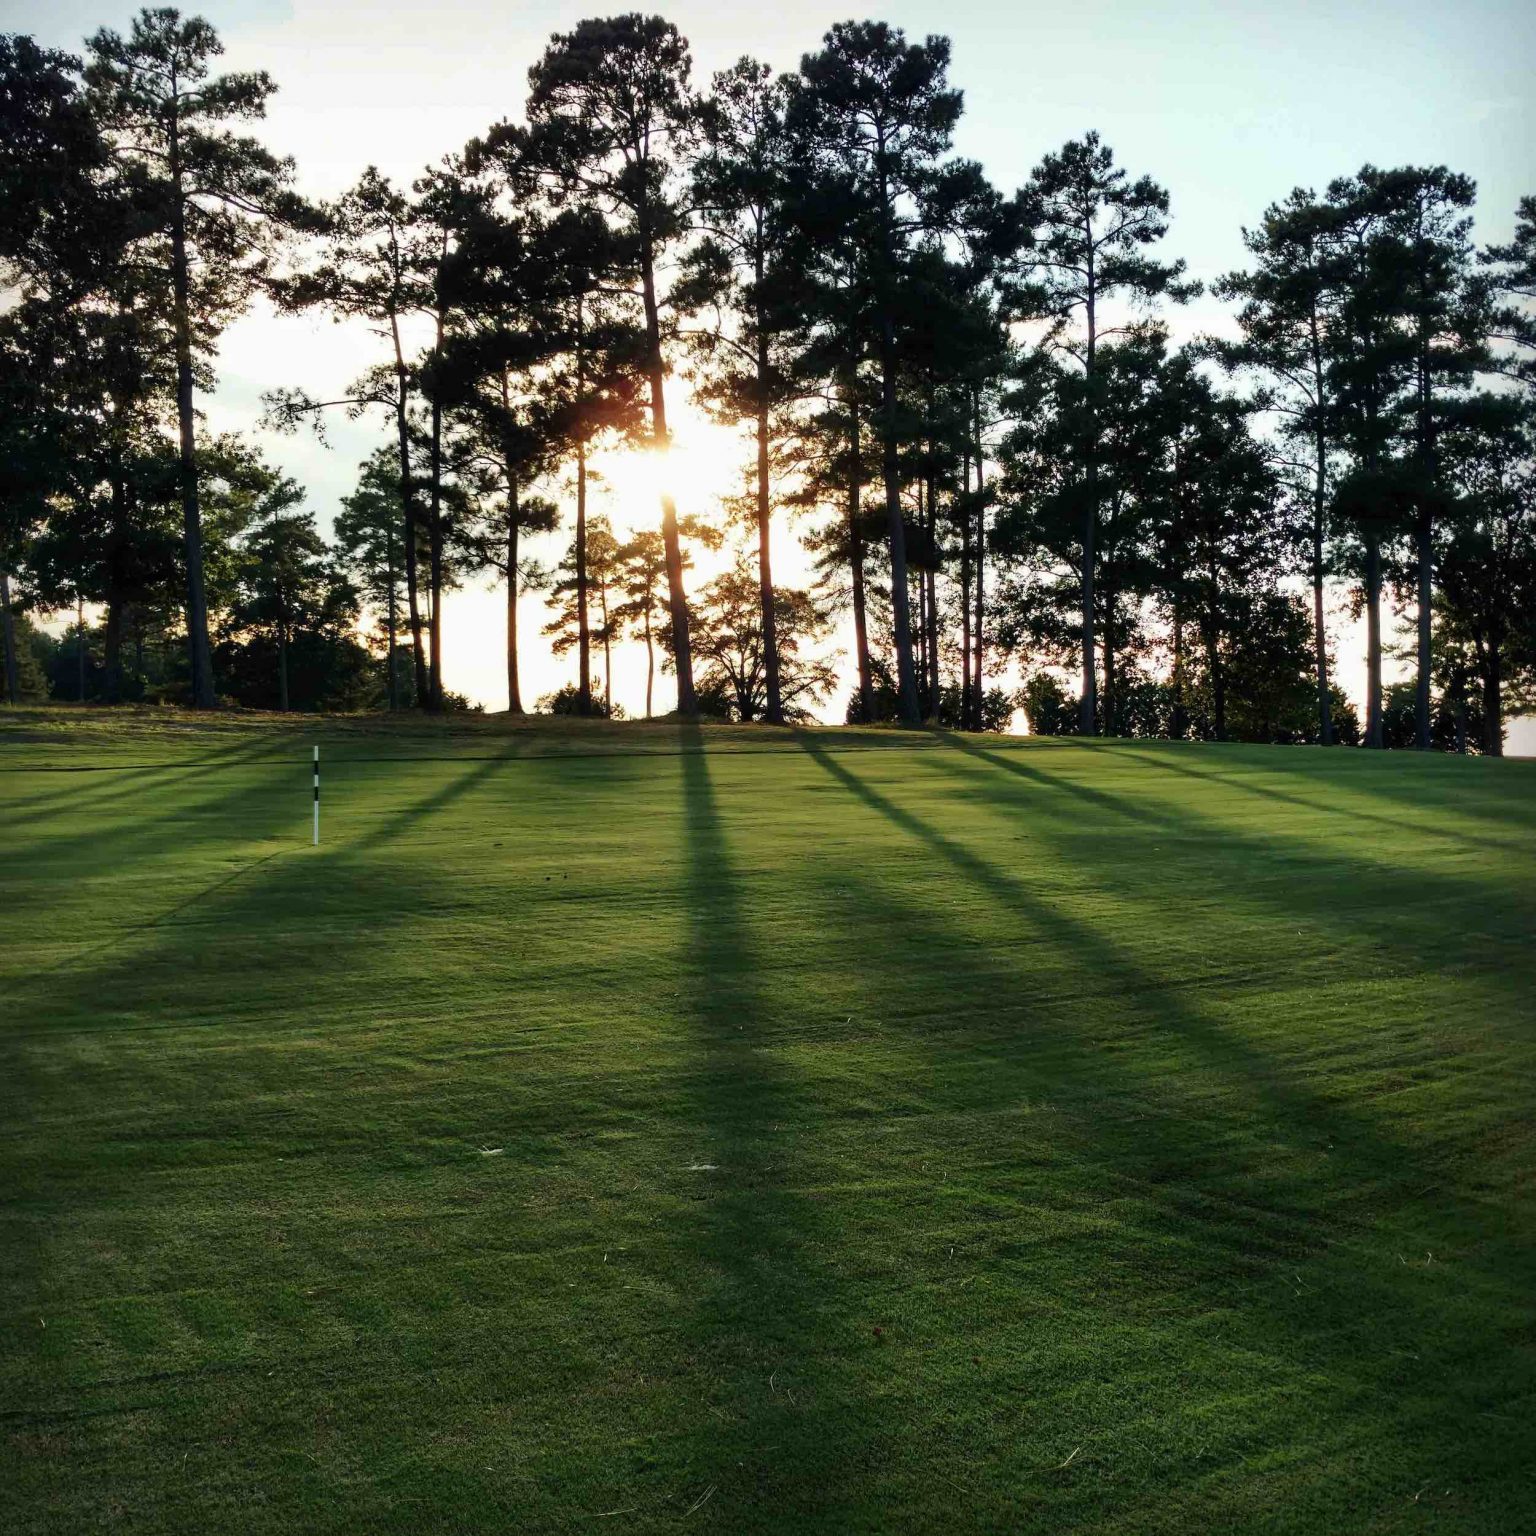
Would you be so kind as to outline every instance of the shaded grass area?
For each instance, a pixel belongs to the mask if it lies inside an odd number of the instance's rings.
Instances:
[[[1024,742],[882,732],[221,720],[201,732],[177,717],[38,713],[0,729],[0,1108],[4,1129],[0,1525],[8,1531],[671,1531],[1514,1532],[1536,1528],[1536,1240],[1532,1171],[1536,765],[1296,750]],[[308,848],[308,743],[326,762],[325,845]]]

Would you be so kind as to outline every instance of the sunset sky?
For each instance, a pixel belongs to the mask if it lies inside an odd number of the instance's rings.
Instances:
[[[1190,3],[1140,6],[1096,0],[1049,8],[983,0],[921,5],[902,0],[872,12],[916,35],[941,30],[953,40],[952,78],[967,98],[956,147],[1011,191],[1047,149],[1097,128],[1132,174],[1150,173],[1171,190],[1174,216],[1165,254],[1185,257],[1195,277],[1210,278],[1242,261],[1240,228],[1296,185],[1318,186],[1365,163],[1445,163],[1479,182],[1479,239],[1506,239],[1518,197],[1535,190],[1536,6],[1516,3]],[[588,3],[359,4],[348,0],[217,0],[198,7],[223,33],[228,68],[266,68],[280,86],[263,138],[297,160],[301,190],[320,197],[340,192],[369,162],[403,182],[501,117],[520,115],[527,69],[551,33],[603,9]],[[371,336],[321,319],[251,314],[224,337],[217,398],[205,404],[214,427],[252,431],[264,389],[297,385],[330,396],[378,355]],[[788,69],[848,7],[787,0],[769,7],[692,3],[657,5],[692,41],[698,82],[746,52]],[[473,584],[445,605],[446,682],[490,708],[505,708],[501,593]],[[323,522],[355,480],[357,463],[384,437],[383,421],[335,421],[326,447],[305,436],[268,441],[267,454],[306,486]],[[683,410],[678,426],[679,510],[712,515],[720,492],[735,489],[731,437]],[[84,35],[102,25],[126,28],[130,7],[74,0],[29,5],[0,0],[0,28],[32,32],[48,45],[78,49]],[[609,510],[621,528],[656,516],[644,468],[610,463]],[[524,690],[530,699],[564,681],[574,667],[549,656],[529,602]],[[615,670],[615,695],[633,710],[643,698],[643,660],[629,654]],[[1172,317],[1176,336],[1224,326],[1223,307],[1204,301]],[[1351,634],[1341,633],[1341,680],[1358,681]],[[792,579],[800,565],[786,529],[781,569]]]

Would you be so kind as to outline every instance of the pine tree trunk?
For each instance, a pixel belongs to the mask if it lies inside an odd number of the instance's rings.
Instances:
[[[398,583],[394,520],[390,519],[386,526],[386,609],[387,657],[387,697],[389,710],[394,713],[399,707],[397,659],[397,601]]]
[[[1219,580],[1213,557],[1207,571],[1210,587],[1210,611],[1208,623],[1208,665],[1211,677],[1214,733],[1218,743],[1227,741],[1226,684],[1222,650],[1224,627]]]
[[[77,593],[77,626],[76,630],[77,652],[77,702],[84,704],[86,695],[86,643],[83,610],[83,598]]]
[[[429,709],[437,714],[444,709],[444,687],[442,663],[442,601],[444,570],[444,538],[442,514],[442,408],[435,389],[430,408],[430,492],[428,538],[430,601]],[[443,331],[442,314],[440,309],[436,317],[436,333],[434,355],[441,354]]]
[[[860,427],[857,405],[850,389],[851,446],[852,450],[848,499],[848,525],[851,580],[861,718],[866,724],[874,720],[873,684],[868,635],[861,501],[862,471]]]
[[[647,721],[653,717],[653,693],[655,669],[654,643],[651,620],[651,599],[647,593],[644,623],[644,629],[647,659],[646,704],[645,709]]]
[[[1089,437],[1086,456],[1085,503],[1083,514],[1081,587],[1082,591],[1081,647],[1082,657],[1082,697],[1080,707],[1080,733],[1091,736],[1098,730],[1095,652],[1095,593],[1094,588],[1099,496],[1098,487],[1098,442],[1096,404],[1094,399],[1096,339],[1096,295],[1094,270],[1090,259],[1085,314],[1087,327],[1086,374]],[[1087,231],[1090,252],[1092,248],[1092,230]]]
[[[1488,653],[1483,682],[1485,730],[1484,749],[1487,756],[1503,757],[1502,684],[1502,651],[1498,646],[1491,646]]]
[[[697,705],[693,678],[689,618],[683,578],[683,563],[675,500],[665,488],[661,497],[663,543],[668,586],[668,601],[673,639],[673,658],[677,678],[678,712],[685,717],[697,714]],[[653,450],[665,456],[670,442],[665,403],[664,374],[654,270],[654,258],[647,211],[642,207],[640,225],[642,296],[645,317]]]
[[[909,725],[921,723],[913,655],[908,572],[900,497],[896,388],[897,369],[894,312],[895,251],[893,197],[882,168],[879,187],[883,265],[879,306],[882,466],[891,574],[892,621],[895,646],[900,720]],[[882,139],[879,153],[883,165],[885,147]]]
[[[909,579],[900,496],[898,447],[896,430],[895,363],[894,323],[888,312],[881,315],[882,411],[882,466],[891,573],[892,623],[896,655],[899,711],[902,722],[916,726],[921,720],[915,677],[909,593]]]
[[[1314,453],[1315,457],[1312,528],[1312,570],[1319,732],[1319,743],[1324,746],[1334,745],[1327,653],[1327,640],[1324,609],[1324,548],[1326,532],[1327,453],[1325,368],[1323,358],[1321,325],[1315,300],[1309,314],[1312,371],[1315,393]]]
[[[1367,713],[1365,746],[1381,750],[1384,744],[1382,709],[1381,600],[1382,575],[1379,537],[1373,530],[1366,534],[1367,661]]]
[[[962,669],[958,727],[964,730],[973,729],[971,616],[972,556],[971,521],[969,511],[970,483],[970,453],[968,448],[962,452],[962,499],[960,569],[961,621],[961,647]]]
[[[928,716],[936,720],[940,714],[939,639],[939,618],[937,598],[937,573],[932,563],[923,576],[926,592],[927,624],[926,635]],[[927,481],[926,502],[926,529],[930,544],[930,561],[937,561],[937,522],[934,477],[930,474]]]
[[[15,621],[11,603],[10,574],[8,565],[0,563],[0,629],[3,633],[5,684],[7,700],[12,705],[20,705],[19,662]]]
[[[1115,711],[1116,698],[1114,612],[1114,594],[1111,590],[1106,603],[1106,616],[1103,628],[1103,661],[1104,683],[1102,698],[1099,702],[1102,709],[1102,721],[1101,734],[1108,736],[1117,735]]]
[[[1419,518],[1416,530],[1417,576],[1417,670],[1415,712],[1416,724],[1416,748],[1421,751],[1431,750],[1431,672],[1433,549],[1433,529],[1431,516],[1424,514]]]
[[[1321,746],[1333,745],[1324,601],[1324,563],[1323,559],[1326,506],[1326,473],[1323,432],[1319,428],[1316,448],[1318,462],[1315,476],[1312,533],[1312,576],[1318,705],[1319,739]]]
[[[518,644],[518,561],[519,528],[518,491],[516,478],[508,473],[508,495],[506,565],[507,574],[506,617],[506,659],[509,705],[509,714],[523,714],[520,690]]]
[[[105,565],[106,601],[102,695],[108,703],[117,704],[123,697],[122,648],[123,603],[120,591],[121,561],[129,546],[127,526],[127,488],[122,474],[120,449],[113,445],[110,483],[110,525]]]
[[[575,571],[575,597],[578,634],[578,714],[585,716],[592,715],[591,658],[587,556],[586,501],[587,495],[586,445],[584,441],[579,441],[577,447],[576,522],[574,551]]]
[[[770,545],[770,526],[771,518],[768,391],[769,363],[767,342],[760,319],[758,349],[757,473],[757,510],[760,594],[766,688],[766,720],[772,724],[784,724]]]
[[[189,267],[186,247],[185,204],[182,174],[179,123],[174,103],[168,129],[169,171],[171,183],[171,249],[179,443],[179,473],[183,519],[187,587],[186,618],[193,708],[213,708],[215,701],[205,593],[196,450]],[[173,101],[178,86],[173,72],[171,86]]]
[[[984,675],[985,641],[985,560],[986,548],[985,455],[982,434],[980,394],[979,389],[975,395],[974,428],[976,468],[977,516],[975,535],[975,620],[974,624],[975,676],[972,690],[973,712],[972,728],[978,732],[984,729],[985,696]]]
[[[103,698],[109,703],[119,703],[122,697],[122,600],[117,591],[111,590],[107,597],[104,625],[103,656]]]
[[[417,707],[426,708],[431,697],[422,637],[417,544],[417,521],[409,452],[408,383],[398,325],[398,316],[391,314],[391,329],[394,346],[397,390],[395,404],[399,465],[400,490],[404,521],[404,557],[406,580],[408,622],[412,639],[415,700]]]
[[[599,608],[601,615],[601,635],[603,650],[604,672],[604,699],[603,718],[612,719],[611,678],[611,648],[612,626],[608,605],[607,586],[606,578],[600,576],[598,587]]]
[[[1180,441],[1176,433],[1174,440],[1174,466],[1169,561],[1169,582],[1172,594],[1171,615],[1172,639],[1172,703],[1169,726],[1170,739],[1184,740],[1188,729],[1188,714],[1185,692],[1184,630],[1185,624],[1184,595],[1183,502],[1183,467]]]
[[[287,624],[280,618],[277,629],[279,675],[279,711],[287,713],[290,707],[287,634]]]

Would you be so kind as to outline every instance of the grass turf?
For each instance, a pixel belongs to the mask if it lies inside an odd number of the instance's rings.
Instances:
[[[888,733],[288,722],[37,711],[0,725],[0,1088],[4,1180],[1,1528],[8,1532],[1001,1531],[1513,1532],[1536,1529],[1533,936],[1536,906],[1536,764],[1289,749],[1029,742]],[[325,842],[309,844],[309,742],[323,744]]]

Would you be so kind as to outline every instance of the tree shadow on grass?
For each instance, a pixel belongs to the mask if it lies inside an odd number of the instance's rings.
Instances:
[[[677,1518],[695,1500],[708,1498],[696,1518],[707,1527],[727,1531],[845,1528],[839,1511],[867,1509],[866,1470],[878,1465],[882,1426],[853,1387],[845,1358],[876,1341],[839,1279],[835,1243],[807,1156],[817,1137],[802,1089],[782,1063],[782,1042],[774,1038],[779,1005],[762,990],[771,969],[757,946],[747,892],[734,858],[705,752],[688,750],[678,759],[683,801],[685,951],[680,960],[684,1017],[697,1057],[686,1086],[700,1137],[692,1218],[674,1240],[707,1275],[702,1293],[690,1299],[669,1341],[688,1356],[705,1417],[667,1440],[683,1481],[661,1518]],[[684,727],[680,740],[689,750],[699,744],[698,731]]]
[[[1179,1529],[1203,1478],[1216,1478],[1204,1495],[1231,1517],[1247,1508],[1242,1482],[1250,1456],[1289,1459],[1303,1468],[1284,1495],[1293,1513],[1326,1529],[1352,1523],[1364,1488],[1375,1501],[1413,1496],[1406,1479],[1487,1480],[1491,1505],[1513,1508],[1516,1420],[1499,1418],[1518,1394],[1521,1372],[1508,1347],[1528,1310],[1516,1281],[1529,1251],[1486,1203],[1444,1186],[1442,1169],[1421,1165],[1413,1145],[1292,1078],[1213,1013],[1212,1002],[1149,973],[1107,935],[1056,907],[808,744],[808,753],[859,802],[1010,912],[1113,994],[1102,1006],[1125,1024],[1128,1050],[1114,1053],[1082,1000],[1033,1009],[1027,948],[976,952],[973,935],[946,921],[939,906],[898,899],[863,867],[830,870],[824,922],[852,902],[864,937],[888,936],[869,974],[871,1008],[899,1021],[910,997],[934,989],[934,956],[961,968],[943,976],[951,1021],[925,1038],[935,1099],[946,1110],[977,1115],[1040,1099],[1067,1104],[1073,1133],[1066,1176],[1033,1188],[1070,1201],[1073,1165],[1113,1216],[1109,1230],[1069,1244],[1066,1263],[987,1224],[978,1239],[1023,1268],[1018,1306],[1043,1282],[1058,1288],[1050,1347],[1031,1361],[1035,1376],[1051,1385],[1064,1432],[1101,1441],[1080,1463],[1102,1476],[1058,1502],[1058,1518],[1117,1527],[1116,1505],[1138,1508],[1139,1529]],[[1398,1243],[1455,1253],[1454,1268],[1409,1273]],[[1157,1074],[1227,1087],[1221,1099],[1188,1102]],[[990,1452],[1005,1471],[1014,1453],[981,1413],[980,1457]],[[1139,1352],[1178,1372],[1179,1388],[1140,1375]],[[1004,1185],[1040,1160],[1034,1150],[994,1175]],[[1021,1204],[1019,1224],[1041,1228],[1038,1206]],[[1258,1381],[1278,1383],[1288,1403],[1252,1390]],[[1214,1447],[1188,1462],[1192,1435]],[[979,1033],[966,1018],[972,1010],[989,1021]]]
[[[259,957],[261,966],[289,966],[296,952],[311,954],[312,921],[299,945],[277,939],[264,950],[252,940],[249,924],[269,930],[304,929],[306,909],[344,940],[347,905],[358,882],[368,883],[372,870],[358,860],[464,796],[496,769],[497,762],[477,761],[442,785],[387,812],[361,834],[309,848],[296,834],[288,845],[254,857],[196,889],[158,904],[148,918],[136,921],[126,912],[114,932],[46,967],[31,969],[3,999],[16,1036],[36,1031],[39,1016],[95,1018],[105,1011],[155,1017],[168,997],[190,985],[215,1012],[236,990],[229,975],[210,970],[197,933],[224,930],[241,955]],[[226,785],[202,800],[194,831],[170,814],[116,837],[110,828],[72,838],[76,853],[91,860],[74,874],[77,881],[123,873],[123,860],[264,843],[296,829],[298,796],[287,784],[267,784],[255,795],[248,785]],[[397,866],[380,876],[389,888],[403,877]],[[403,891],[392,896],[389,908],[399,912]],[[232,904],[250,914],[232,920]]]
[[[1421,837],[1458,844],[1464,847],[1502,853],[1510,852],[1510,840],[1476,836],[1436,822],[1436,810],[1456,815],[1469,813],[1464,799],[1429,792],[1433,786],[1427,781],[1418,781],[1423,795],[1406,799],[1417,813],[1411,818],[1366,810],[1356,803],[1329,803],[1326,799],[1310,798],[1256,780],[1256,772],[1219,772],[1195,766],[1172,752],[1157,754],[1122,747],[1119,758],[1140,763],[1206,784],[1212,784],[1307,811],[1345,818],[1351,823],[1378,827],[1398,838]],[[1371,798],[1376,781],[1359,784],[1337,779],[1329,788],[1346,791],[1353,797]],[[983,753],[971,744],[955,742],[962,749],[987,757],[989,761],[1000,762],[1001,753]],[[1529,820],[1512,816],[1522,828],[1531,826]],[[1289,773],[1292,764],[1286,762],[1282,771]],[[1470,814],[1480,816],[1475,808]]]
[[[1135,894],[1139,882],[1149,880],[1158,893],[1165,893],[1170,871],[1183,867],[1191,896],[1208,903],[1219,893],[1223,903],[1222,917],[1268,909],[1273,915],[1305,917],[1341,940],[1366,941],[1376,953],[1394,953],[1406,961],[1421,962],[1428,939],[1443,940],[1445,913],[1479,913],[1479,932],[1465,934],[1456,963],[1487,959],[1483,980],[1520,996],[1523,981],[1508,965],[1510,946],[1520,946],[1536,914],[1536,888],[1523,892],[1498,877],[1400,865],[1339,841],[1319,850],[1314,836],[1265,837],[1189,803],[1175,808],[1092,786],[1021,760],[1022,753],[991,751],[956,737],[949,740],[959,757],[931,761],[986,793],[977,799],[1006,823],[1014,819],[1007,807],[1039,811],[1039,797],[963,770],[961,760],[1019,779],[1068,803],[1076,801],[1116,821],[1131,821],[1160,836],[1155,866],[1138,866],[1125,847],[1107,851],[1102,845],[1103,824],[1091,829],[1036,817],[1027,824],[1031,834],[1074,856],[1098,880],[1112,879],[1117,892]],[[1090,829],[1101,839],[1098,845],[1081,835]]]
[[[206,753],[195,763],[115,767],[110,765],[91,771],[62,770],[29,774],[25,768],[14,770],[17,777],[34,776],[63,781],[62,785],[32,796],[16,797],[6,793],[6,780],[0,777],[0,808],[9,820],[19,815],[76,808],[94,813],[104,806],[141,797],[147,789],[156,791],[174,783],[191,782],[255,761],[265,761],[270,755],[259,742],[244,742],[220,752]]]
[[[1435,809],[1503,828],[1512,824],[1536,830],[1536,762],[1408,751],[1374,752],[1355,748],[1275,747],[1249,749],[1234,755],[1237,766],[1258,771],[1283,771],[1288,778],[1316,789],[1321,797],[1342,791],[1368,799],[1398,804],[1408,814],[1394,825],[1405,834]],[[1495,792],[1499,796],[1497,806],[1487,803]],[[1191,753],[1199,750],[1196,744],[1188,745]]]
[[[1257,1100],[1278,1120],[1311,1124],[1343,1141],[1346,1137],[1370,1158],[1374,1175],[1391,1174],[1403,1152],[1396,1146],[1376,1147],[1364,1127],[1350,1127],[1335,1106],[1286,1082],[1267,1056],[1208,1017],[1189,1000],[1187,986],[1150,972],[1099,929],[1046,901],[1013,876],[895,802],[807,740],[807,752],[856,799],[904,832],[1005,908],[1019,913],[1057,952],[1072,956],[1090,990],[1100,984],[1109,996],[1144,1000],[1158,1022],[1176,1030],[1181,1040],[1197,1049],[1220,1070],[1239,1073],[1248,1081]],[[1097,805],[1117,799],[1101,791],[1086,790],[1084,795]],[[1156,820],[1155,814],[1138,806],[1131,815]]]
[[[446,880],[421,860],[383,861],[373,856],[402,826],[462,796],[491,769],[477,763],[356,838],[315,852],[298,846],[195,895],[198,922],[187,925],[175,910],[130,935],[132,947],[94,956],[67,975],[35,978],[5,1001],[4,1085],[9,1243],[2,1272],[9,1305],[53,1324],[30,1335],[8,1369],[8,1428],[46,1421],[78,1447],[80,1468],[112,1459],[112,1425],[130,1414],[146,1458],[189,1442],[205,1464],[211,1509],[243,1476],[198,1415],[239,1417],[244,1396],[278,1418],[293,1414],[290,1393],[328,1414],[333,1382],[360,1384],[396,1369],[394,1338],[368,1331],[360,1348],[340,1342],[356,1260],[329,1272],[330,1253],[345,1246],[318,1200],[403,1200],[417,1163],[441,1158],[443,1141],[485,1117],[494,1086],[477,1081],[450,1087],[441,1071],[418,1079],[366,1045],[353,1062],[321,1033],[364,1039],[380,1011],[395,1017],[433,1004],[431,978],[413,975],[420,915],[441,899]],[[183,1315],[206,1305],[253,1331],[254,1347],[220,1329],[189,1349]],[[198,1248],[188,1277],[166,1281],[154,1236]],[[397,1297],[402,1330],[418,1340],[430,1332],[431,1310],[417,1315],[408,1276]],[[130,1347],[97,1336],[130,1312],[138,1320]],[[291,1307],[293,1288],[320,1284],[332,1299]],[[535,1131],[517,1145],[523,1158],[555,1155]],[[380,1103],[383,1122],[404,1128],[405,1144],[380,1144]],[[486,1345],[479,1334],[453,1351],[459,1366]],[[430,1080],[438,1090],[413,1100],[412,1086]],[[386,1211],[380,1233],[404,1242]],[[277,1249],[266,1233],[291,1224]],[[145,1031],[176,1031],[164,1045]]]

